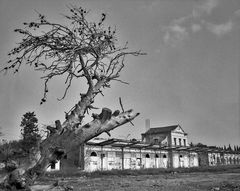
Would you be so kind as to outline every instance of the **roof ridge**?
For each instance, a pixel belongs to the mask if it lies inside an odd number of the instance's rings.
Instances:
[[[178,127],[180,125],[178,124],[176,125],[171,125],[159,127],[152,127],[155,128],[163,128],[174,127]]]
[[[149,129],[144,133],[142,134],[152,134],[157,133],[168,132],[173,130],[179,126],[180,125],[173,125],[169,126],[159,127],[154,127]]]

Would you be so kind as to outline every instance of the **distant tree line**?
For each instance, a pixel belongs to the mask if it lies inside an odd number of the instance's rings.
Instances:
[[[225,151],[227,151],[240,152],[240,146],[237,145],[231,146],[231,144],[227,145],[229,146],[224,145],[223,147],[219,146],[208,146],[204,144],[201,143],[193,144],[191,141],[190,146],[191,147],[198,147],[207,148],[205,147],[211,148],[215,148]]]

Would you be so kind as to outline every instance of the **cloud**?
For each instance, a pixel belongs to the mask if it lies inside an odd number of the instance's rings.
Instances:
[[[203,27],[199,24],[197,24],[193,23],[191,27],[191,28],[193,32],[197,32],[201,30],[202,28]]]
[[[164,42],[169,45],[175,46],[180,42],[187,39],[192,34],[190,33],[195,33],[200,31],[203,29],[205,29],[213,34],[219,36],[217,37],[221,37],[226,34],[227,34],[233,30],[236,23],[233,19],[234,19],[234,16],[239,18],[240,14],[240,9],[234,12],[234,14],[230,17],[229,21],[218,24],[214,24],[205,20],[207,19],[204,15],[211,15],[212,11],[218,6],[219,2],[219,0],[201,0],[199,4],[195,4],[195,6],[190,14],[181,17],[173,20],[169,25],[164,27],[164,33],[165,31],[163,38]]]
[[[233,27],[233,23],[231,20],[227,22],[222,24],[218,24],[206,23],[206,26],[208,30],[214,34],[215,34],[220,37],[221,36],[226,34],[232,31]]]
[[[164,38],[164,42],[173,46],[175,46],[180,42],[186,39],[189,35],[189,32],[188,34],[187,29],[193,32],[197,32],[201,30],[202,28],[203,27],[199,24],[193,22],[197,17],[201,17],[204,14],[210,14],[214,8],[218,5],[218,0],[205,0],[200,2],[202,3],[200,4],[199,4],[193,9],[192,13],[174,20],[170,23],[170,25],[166,27],[165,25],[164,29],[165,33]],[[192,23],[189,28],[184,26],[189,20]]]
[[[165,43],[170,45],[175,46],[180,42],[188,37],[188,31],[187,33],[186,28],[179,25],[175,23],[167,27],[165,27],[165,31],[164,40]]]
[[[185,23],[190,17],[191,19],[191,15],[186,15],[188,16],[184,16],[174,20],[173,21],[172,23],[180,25]]]
[[[240,16],[240,9],[239,9],[233,13],[235,14],[233,15]]]
[[[212,10],[216,7],[217,7],[217,6],[219,2],[219,0],[204,0],[206,1],[201,1],[201,4],[196,7],[195,9],[194,7],[192,14],[194,18],[199,17],[205,14],[209,14],[207,15],[211,14]]]

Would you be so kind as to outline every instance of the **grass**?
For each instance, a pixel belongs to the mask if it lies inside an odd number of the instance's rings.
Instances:
[[[160,168],[156,169],[156,168],[143,169],[135,170],[130,169],[120,170],[113,169],[113,170],[106,171],[102,171],[86,172],[79,170],[75,169],[63,170],[52,172],[48,172],[46,175],[49,177],[57,177],[61,178],[70,177],[92,177],[113,176],[123,176],[128,175],[132,176],[149,175],[155,175],[173,173],[183,173],[204,172],[235,172],[233,171],[237,169],[239,170],[240,169],[240,165],[231,165],[227,166],[223,166],[203,167],[181,168],[170,168],[166,169]]]
[[[49,177],[42,178],[39,182],[43,184],[59,181],[60,184],[72,186],[76,191],[93,191],[91,190],[106,191],[116,190],[123,191],[154,191],[158,190],[167,191],[184,191],[189,190],[193,191],[220,190],[240,190],[240,182],[239,177],[240,169],[240,165],[238,166],[220,166],[212,167],[190,168],[166,169],[151,169],[129,170],[96,171],[91,173],[84,172],[77,170],[60,171],[56,172],[48,173]]]

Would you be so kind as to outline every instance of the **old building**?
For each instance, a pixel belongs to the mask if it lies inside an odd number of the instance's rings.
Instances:
[[[142,134],[142,139],[138,140],[134,139],[130,140],[126,140],[113,138],[109,139],[95,138],[80,146],[76,149],[66,154],[63,159],[58,163],[49,167],[49,170],[53,170],[74,168],[78,168],[87,171],[122,169],[160,168],[184,168],[202,166],[228,165],[233,164],[240,164],[240,152],[224,151],[215,147],[199,146],[190,146],[188,142],[188,136],[187,134],[180,125],[175,125],[163,127],[150,128],[149,122],[146,123],[147,128],[146,132]]]
[[[154,128],[150,128],[149,130],[142,134],[142,141],[146,142],[147,143],[158,144],[162,146],[166,146],[169,148],[168,151],[168,166],[171,167],[177,168],[178,167],[187,167],[198,166],[197,153],[192,151],[187,151],[186,148],[189,147],[187,135],[181,127],[180,125],[175,125],[171,126],[162,127]],[[173,149],[176,148],[175,150]]]

